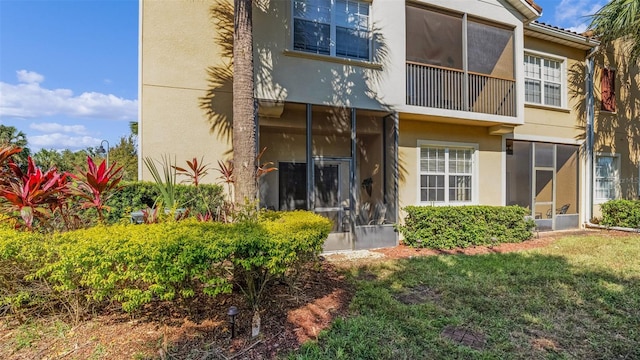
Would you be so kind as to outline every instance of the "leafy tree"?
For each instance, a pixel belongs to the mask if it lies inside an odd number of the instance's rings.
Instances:
[[[618,39],[625,41],[631,62],[637,62],[640,58],[640,0],[612,0],[593,15],[592,21],[589,27],[600,40],[606,44]]]
[[[116,163],[123,168],[122,179],[126,181],[137,181],[138,165],[138,158],[135,143],[135,135],[132,134],[128,136],[122,136],[118,144],[110,149],[109,156],[110,163]]]
[[[255,179],[256,165],[255,155],[256,143],[256,128],[255,119],[253,52],[253,45],[252,0],[234,0],[234,11],[233,82],[233,119],[232,140],[235,175],[235,202],[241,204],[247,199],[253,201],[257,195],[257,184]]]
[[[11,126],[0,125],[0,146],[9,146],[22,148],[22,152],[15,155],[14,159],[17,163],[23,167],[25,167],[27,163],[27,159],[31,153],[29,148],[27,147],[28,143],[27,138],[25,133],[21,131],[18,131],[15,127]]]
[[[53,149],[45,149],[43,148],[36,152],[33,156],[34,161],[39,168],[43,169],[47,169],[55,166],[60,169],[64,168],[62,155],[61,153]],[[71,169],[65,169],[62,171],[67,171]]]
[[[74,173],[79,168],[84,169],[87,165],[87,157],[97,158],[94,148],[86,148],[75,152],[68,149],[60,151],[52,149],[41,149],[33,155],[36,165],[43,169],[47,169],[55,166],[59,171]]]

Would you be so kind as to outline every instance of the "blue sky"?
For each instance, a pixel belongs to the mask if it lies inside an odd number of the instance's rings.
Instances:
[[[40,148],[71,149],[75,150],[98,145],[104,139],[114,146],[120,137],[129,133],[129,121],[137,121],[138,95],[138,1],[134,0],[95,1],[91,0],[61,1],[43,1],[0,0],[0,123],[16,127],[28,135],[29,145],[34,151]]]
[[[138,0],[79,0],[71,1],[49,0],[0,0],[0,124],[14,126],[28,135],[29,145],[36,152],[39,148],[76,150],[92,146],[98,146],[102,140],[107,140],[112,146],[129,133],[129,121],[137,121],[138,93]],[[540,21],[579,32],[585,29],[589,21],[588,16],[605,4],[605,0],[536,0],[544,9]]]

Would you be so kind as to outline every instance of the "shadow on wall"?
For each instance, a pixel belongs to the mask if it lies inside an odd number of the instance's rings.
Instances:
[[[230,142],[232,134],[233,59],[233,6],[231,0],[218,0],[209,8],[210,16],[215,33],[214,42],[220,49],[222,58],[219,64],[206,68],[208,87],[206,93],[200,100],[199,105],[204,112],[210,125],[210,133]],[[332,90],[326,94],[322,103],[336,108],[336,113],[341,113],[340,108],[350,107],[354,102],[369,99],[380,111],[393,112],[392,108],[381,101],[376,90],[383,73],[382,69],[337,64],[333,66],[322,66],[313,77],[318,84],[331,84]],[[279,63],[280,57],[289,42],[283,41],[287,35],[270,37],[254,36],[254,56],[257,98],[281,101],[287,101],[288,89],[274,80],[289,70]],[[283,33],[288,33],[292,27],[288,14],[279,0],[262,0],[254,2],[254,27],[259,30],[266,18],[271,23],[278,24]],[[372,30],[373,38],[372,46],[373,50],[372,63],[380,65],[383,70],[389,61],[389,51],[381,31],[374,25]],[[407,170],[401,158],[399,163],[400,179],[404,179]],[[341,116],[329,116],[337,122],[333,129],[340,127]],[[265,43],[259,39],[269,39]]]
[[[220,48],[221,64],[206,68],[208,87],[206,95],[200,98],[200,107],[205,113],[210,126],[210,133],[217,135],[219,138],[230,142],[232,134],[232,107],[228,105],[232,103],[233,89],[233,22],[234,18],[233,7],[231,3],[223,0],[216,2],[209,10],[215,33],[214,42]]]
[[[594,151],[602,153],[614,153],[620,155],[621,172],[620,176],[621,184],[621,198],[634,199],[640,195],[638,189],[639,185],[640,143],[640,75],[637,64],[630,62],[627,56],[621,49],[610,44],[603,44],[600,51],[595,58],[594,91],[595,100],[594,141]],[[569,91],[572,98],[577,100],[574,109],[578,115],[577,128],[582,131],[578,138],[583,141],[586,137],[586,93],[585,88],[586,68],[584,63],[577,63],[569,70],[568,79]],[[602,70],[605,66],[615,70],[615,102],[616,112],[602,111],[601,80]]]

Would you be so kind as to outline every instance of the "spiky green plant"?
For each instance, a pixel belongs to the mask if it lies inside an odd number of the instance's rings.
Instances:
[[[177,207],[176,200],[176,179],[177,175],[175,167],[176,161],[174,157],[173,163],[168,155],[161,155],[161,162],[153,159],[149,157],[145,157],[144,162],[145,165],[151,174],[158,190],[161,194],[161,201],[164,207],[171,209],[175,209]],[[162,166],[162,176],[157,168],[156,161]]]

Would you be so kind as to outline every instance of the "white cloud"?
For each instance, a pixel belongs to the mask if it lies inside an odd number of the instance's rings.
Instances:
[[[73,91],[69,89],[49,89],[41,87],[40,83],[44,80],[44,76],[37,73],[20,69],[17,73],[19,84],[0,83],[0,116],[29,118],[46,116],[63,115],[72,117],[95,118],[110,120],[127,120],[132,121],[137,120],[138,101],[126,99],[114,95],[94,92],[86,92],[74,97]]]
[[[554,9],[554,25],[579,33],[581,33],[585,31],[591,21],[591,16],[603,6],[607,3],[607,1],[599,0],[562,0]]]
[[[87,135],[88,131],[84,125],[64,125],[56,123],[32,123],[28,128],[47,133],[54,133],[58,132],[67,133],[71,133],[79,135]]]
[[[587,30],[588,24],[584,23],[573,27],[569,27],[565,29],[580,34],[581,34],[585,32]]]
[[[77,149],[95,146],[100,143],[101,139],[88,136],[73,136],[61,133],[52,133],[52,134],[32,136],[28,136],[29,146],[33,149],[38,149],[42,148],[59,150],[62,149]]]
[[[17,70],[17,75],[19,82],[24,83],[30,84],[35,83],[40,83],[44,81],[44,76],[35,72],[31,72],[26,70],[19,70],[18,72]]]

